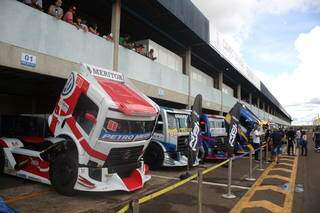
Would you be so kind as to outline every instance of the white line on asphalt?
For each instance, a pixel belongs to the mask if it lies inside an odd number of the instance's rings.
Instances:
[[[227,187],[227,184],[219,183],[204,181],[203,180],[203,184],[206,185],[219,186],[223,187]],[[152,177],[156,177],[165,179],[174,180],[180,180],[180,178],[170,177],[158,175],[152,175]],[[235,185],[231,185],[232,188],[243,189],[247,190],[251,188],[250,187]],[[194,181],[190,181],[193,183],[199,183],[195,180],[192,180]]]

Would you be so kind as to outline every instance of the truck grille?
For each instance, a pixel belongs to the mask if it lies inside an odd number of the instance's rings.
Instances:
[[[182,155],[183,154],[187,155],[188,151],[188,137],[190,136],[178,136],[177,146],[177,150],[179,153],[180,151]]]
[[[216,147],[216,151],[221,151],[226,152],[227,150],[227,145],[226,140],[227,142],[226,138],[227,139],[226,137],[217,137],[216,140],[216,144],[215,142]]]
[[[118,173],[120,177],[125,177],[129,175],[133,169],[137,168],[141,165],[138,161],[138,160],[141,154],[142,154],[143,146],[139,146],[135,147],[116,148],[112,148],[105,163],[104,167],[107,167],[109,173]]]

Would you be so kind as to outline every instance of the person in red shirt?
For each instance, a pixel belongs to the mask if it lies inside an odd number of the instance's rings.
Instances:
[[[71,6],[67,12],[65,14],[63,18],[63,20],[71,24],[74,24],[73,19],[74,16],[76,12],[76,8],[75,6]]]

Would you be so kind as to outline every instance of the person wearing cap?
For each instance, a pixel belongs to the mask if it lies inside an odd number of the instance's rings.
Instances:
[[[76,12],[76,8],[75,6],[71,6],[70,8],[69,6],[69,9],[65,14],[63,17],[63,20],[71,24],[74,24],[73,19],[74,16]]]

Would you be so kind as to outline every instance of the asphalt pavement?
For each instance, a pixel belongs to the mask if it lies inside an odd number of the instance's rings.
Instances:
[[[296,181],[296,191],[295,191],[293,208],[292,213],[316,213],[320,212],[320,153],[314,152],[314,143],[309,141],[308,146],[308,156],[300,156],[299,159],[298,169],[298,173]]]

